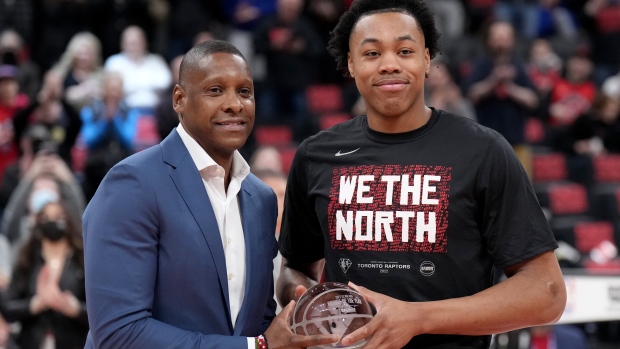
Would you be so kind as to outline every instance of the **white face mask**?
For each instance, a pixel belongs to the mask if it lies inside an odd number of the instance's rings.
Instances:
[[[29,208],[31,213],[39,213],[42,208],[47,204],[53,202],[59,202],[59,197],[58,193],[50,189],[45,188],[34,191],[31,195]]]

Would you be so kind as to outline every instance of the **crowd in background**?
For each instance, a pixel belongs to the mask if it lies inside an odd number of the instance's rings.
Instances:
[[[86,321],[80,215],[108,170],[120,160],[164,139],[179,122],[170,102],[182,55],[196,43],[215,38],[228,40],[239,48],[249,62],[255,81],[257,110],[255,131],[241,152],[249,160],[252,170],[275,189],[281,207],[288,168],[297,143],[315,132],[365,112],[353,81],[338,70],[327,49],[330,31],[353,0],[0,0],[0,289],[3,293],[0,323],[0,348],[81,348],[88,328]],[[435,12],[443,43],[442,54],[433,61],[425,87],[427,105],[471,118],[500,132],[512,145],[531,178],[561,246],[557,255],[564,267],[620,268],[616,245],[620,237],[620,165],[613,167],[613,154],[620,154],[620,0],[433,0],[427,2]],[[581,325],[577,334],[568,331],[572,348],[580,348],[581,338],[589,337],[599,343],[620,344],[620,321]],[[575,227],[585,222],[595,226],[594,235],[608,234],[600,243],[585,243],[574,235]],[[554,200],[577,201],[567,188],[576,190],[590,203],[580,209],[554,204]],[[543,345],[551,330],[543,328],[529,332],[533,346]],[[611,161],[615,175],[599,174],[602,161]]]

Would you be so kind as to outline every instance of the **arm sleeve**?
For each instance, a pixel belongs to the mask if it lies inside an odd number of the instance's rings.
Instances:
[[[30,303],[32,295],[20,293],[17,286],[27,281],[28,276],[18,272],[15,272],[8,289],[3,298],[2,314],[8,322],[24,321],[36,317],[30,311]]]
[[[152,313],[157,269],[159,230],[159,210],[155,197],[155,189],[146,180],[147,175],[137,168],[128,164],[113,167],[102,183],[98,192],[91,201],[84,215],[85,273],[88,317],[92,339],[95,347],[102,349],[130,348],[135,349],[167,348],[226,349],[247,349],[247,337],[215,335],[208,335],[186,331],[154,319]]]
[[[81,133],[84,140],[87,146],[91,149],[95,147],[100,144],[103,140],[108,126],[108,122],[102,118],[95,119],[95,117],[93,108],[89,106],[82,108],[81,112],[82,128]]]
[[[292,261],[307,263],[316,261],[324,257],[322,229],[314,207],[314,201],[308,196],[307,163],[307,140],[298,149],[293,160],[287,183],[281,231],[279,239],[279,248],[283,257]]]
[[[20,225],[23,217],[27,212],[27,203],[33,181],[27,178],[23,178],[11,195],[3,214],[2,223],[0,230],[0,233],[6,236],[12,245],[19,237],[20,233]]]
[[[496,266],[503,269],[521,262],[547,251],[557,249],[557,244],[547,221],[540,207],[528,177],[515,154],[512,148],[504,138],[498,134],[490,143],[483,166],[478,175],[477,185],[483,238],[487,243],[488,252],[494,260]]]
[[[116,134],[119,138],[123,146],[127,149],[134,149],[134,136],[136,132],[138,119],[139,119],[140,115],[139,111],[135,109],[130,109],[125,117],[115,117],[113,120],[114,130]]]
[[[270,273],[271,278],[269,298],[263,317],[263,321],[261,329],[263,334],[268,328],[276,315],[277,304],[274,296],[275,292],[275,281],[273,278],[273,273],[274,272]],[[271,190],[271,213],[273,223],[273,227],[276,227],[278,214],[278,208],[277,197],[274,191]],[[275,238],[275,228],[274,233],[273,245],[272,249],[273,253],[271,256],[272,261],[277,255],[277,244]],[[272,271],[274,267],[272,263]]]

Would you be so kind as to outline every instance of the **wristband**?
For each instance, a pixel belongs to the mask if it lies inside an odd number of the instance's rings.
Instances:
[[[266,337],[263,336],[265,335],[261,335],[257,337],[255,337],[255,348],[258,349],[268,349],[268,345]]]

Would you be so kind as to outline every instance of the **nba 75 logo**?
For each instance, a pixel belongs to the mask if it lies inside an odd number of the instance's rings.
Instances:
[[[349,259],[343,258],[341,258],[338,263],[339,263],[340,268],[342,269],[344,273],[346,273],[352,264],[352,263]]]

